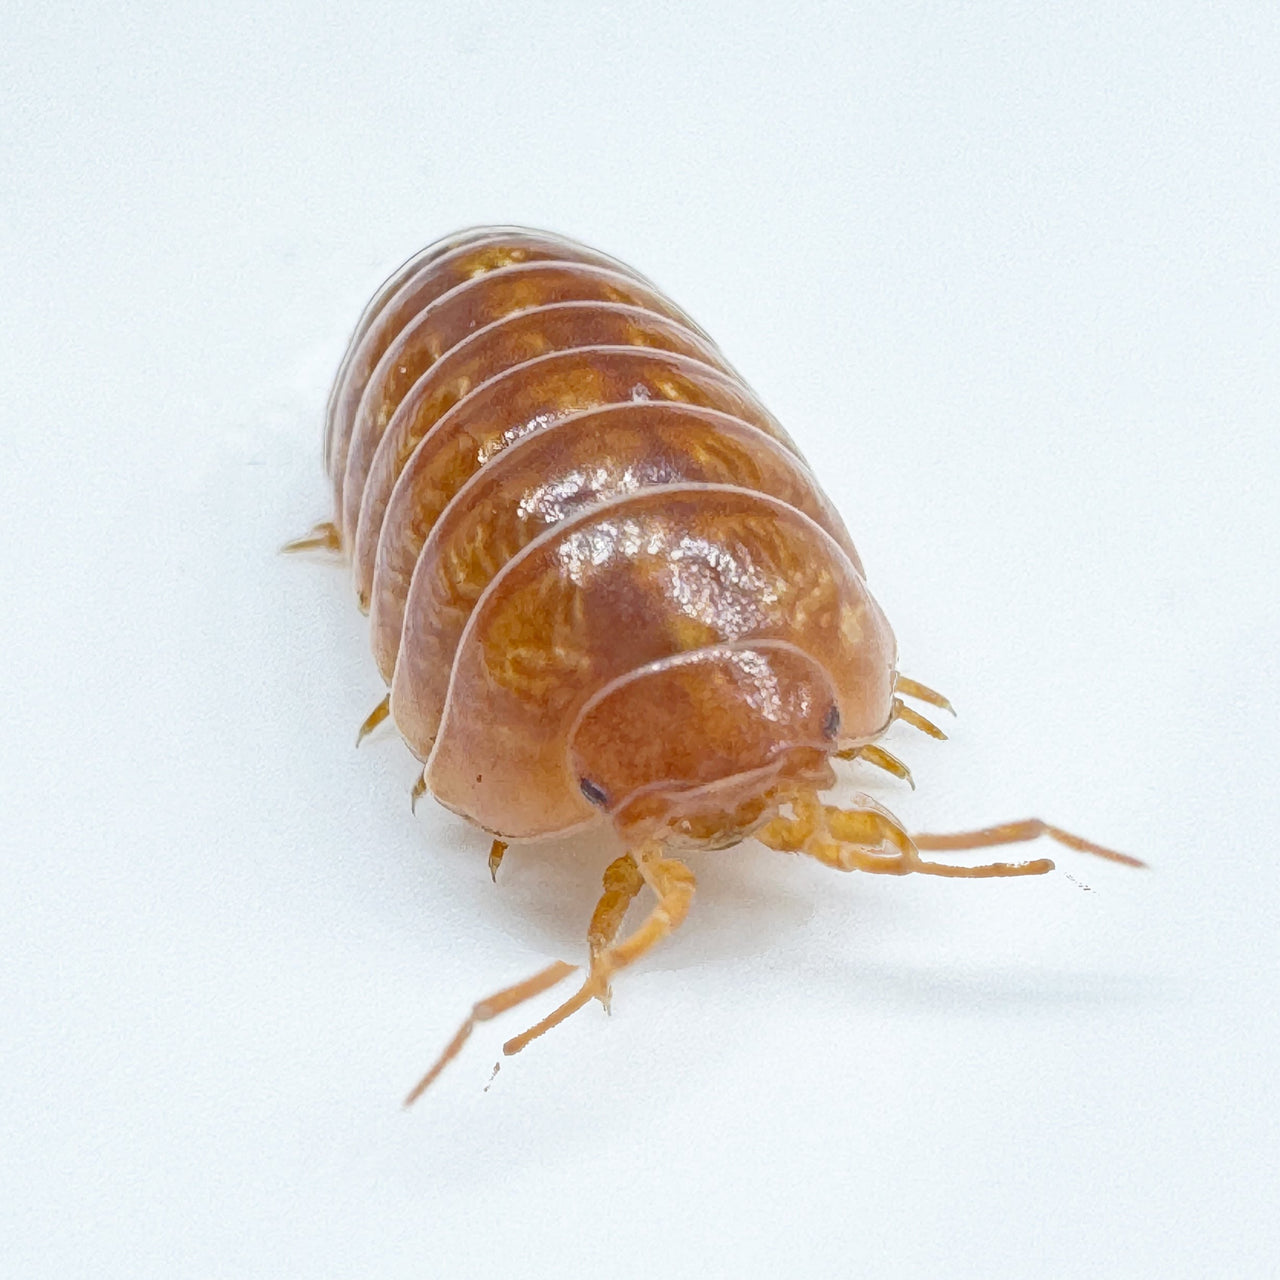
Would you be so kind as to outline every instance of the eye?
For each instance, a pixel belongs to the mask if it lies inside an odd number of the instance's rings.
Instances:
[[[603,789],[589,779],[584,777],[579,780],[580,789],[585,798],[594,805],[601,807],[607,806],[608,796]]]
[[[841,720],[838,704],[833,703],[830,708],[823,722],[823,733],[826,739],[835,740],[839,731]]]

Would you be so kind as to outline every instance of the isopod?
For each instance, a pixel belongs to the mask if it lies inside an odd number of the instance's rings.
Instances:
[[[359,606],[370,613],[374,658],[389,690],[360,735],[389,715],[424,768],[417,787],[493,836],[488,868],[494,875],[509,843],[556,838],[608,820],[628,850],[609,865],[588,929],[588,974],[570,998],[503,1048],[510,1055],[595,998],[608,1004],[612,977],[685,921],[696,884],[683,856],[755,839],[775,850],[807,854],[835,870],[965,877],[1043,875],[1051,859],[974,866],[927,860],[923,852],[1000,846],[1045,835],[1070,848],[1137,867],[1145,864],[1032,818],[954,835],[914,835],[867,794],[840,808],[820,798],[836,781],[833,762],[861,759],[910,782],[908,767],[877,744],[896,719],[937,737],[946,736],[904,698],[950,710],[947,699],[898,672],[896,642],[844,524],[793,441],[704,332],[645,278],[613,259],[550,232],[480,226],[436,243],[406,263],[376,293],[354,331],[327,404],[323,453],[333,488],[334,518],[288,548],[332,548],[350,559]],[[406,1101],[417,1099],[461,1048],[474,1026],[551,988],[576,968],[562,961],[480,1002]],[[619,940],[628,906],[646,887],[657,899],[641,925]]]

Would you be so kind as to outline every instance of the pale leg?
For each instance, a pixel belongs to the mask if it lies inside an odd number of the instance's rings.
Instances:
[[[916,785],[909,769],[903,761],[877,745],[868,744],[863,746],[844,749],[835,753],[836,759],[847,760],[861,759],[907,782],[914,791]]]
[[[357,734],[356,744],[357,748],[363,740],[367,736],[387,719],[390,713],[390,694],[388,693],[370,713],[360,727]]]
[[[995,846],[1031,840],[1044,835],[1069,848],[1135,867],[1145,868],[1146,864],[1137,858],[1109,849],[1036,819],[1026,819],[968,832],[949,834],[917,834],[911,837],[917,849],[940,850],[959,850]]]
[[[598,951],[593,940],[591,963],[588,977],[575,995],[534,1026],[504,1045],[504,1053],[512,1055],[597,997],[607,1003],[611,978],[616,971],[632,963],[679,926],[687,915],[696,884],[693,873],[679,860],[663,857],[659,845],[649,845],[634,856],[634,861],[644,882],[656,893],[658,901],[645,921],[623,942],[616,944],[605,943],[603,931]],[[593,919],[620,921],[627,905],[622,904],[615,917],[613,909],[604,907],[610,891],[606,879],[606,893]],[[619,893],[631,890],[628,884],[619,886]],[[619,866],[620,860],[611,865],[610,871]]]
[[[341,540],[339,528],[331,522],[323,522],[315,526],[308,534],[285,543],[280,550],[285,553],[294,553],[312,550],[321,550],[337,552],[341,550]]]
[[[487,1021],[554,986],[578,967],[564,962],[555,962],[529,979],[500,991],[476,1003],[468,1017],[437,1060],[406,1098],[405,1106],[411,1105],[434,1081],[443,1069],[461,1050],[477,1023]],[[612,862],[604,873],[602,895],[594,909],[588,931],[594,973],[598,955],[608,954],[631,902],[646,882],[647,876],[643,875],[634,858],[628,853]],[[581,1002],[585,1004],[594,995],[599,994],[607,1007],[608,985],[606,980],[602,990],[591,990]],[[507,849],[504,842],[495,839],[490,857],[493,867],[493,851]]]
[[[469,1016],[430,1069],[406,1097],[404,1106],[411,1106],[435,1080],[446,1065],[459,1053],[477,1023],[487,1021],[552,987],[578,967],[558,960],[523,982],[504,989],[476,1003]]]
[[[918,682],[899,674],[895,680],[895,690],[900,693],[945,710],[955,715],[954,708],[948,699],[936,691]]]
[[[846,810],[821,804],[814,794],[793,800],[794,818],[777,817],[754,834],[763,844],[781,851],[802,852],[838,870],[900,875],[916,873],[958,878],[978,878],[1044,874],[1055,868],[1051,859],[1040,859],[1019,864],[997,863],[974,867],[928,862],[919,857],[918,846],[895,819],[879,809]]]

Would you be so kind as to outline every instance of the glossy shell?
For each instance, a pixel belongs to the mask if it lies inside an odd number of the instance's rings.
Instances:
[[[787,744],[825,751],[874,739],[891,718],[896,653],[893,635],[867,584],[849,534],[793,442],[706,335],[646,280],[610,259],[557,236],[513,228],[477,228],[422,252],[382,286],[359,323],[330,395],[325,448],[342,547],[351,557],[358,599],[371,613],[374,658],[391,691],[391,712],[438,800],[497,836],[532,839],[566,833],[658,784],[701,788],[766,766],[770,751],[751,725],[787,725]]]

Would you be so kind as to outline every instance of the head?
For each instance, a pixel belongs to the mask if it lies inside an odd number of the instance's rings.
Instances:
[[[789,642],[758,640],[717,645],[676,655],[634,670],[606,685],[586,704],[568,739],[571,764],[585,798],[608,813],[624,838],[631,841],[657,836],[682,844],[722,847],[745,837],[793,794],[832,785],[830,759],[840,735],[840,709],[831,677],[820,664]]]

